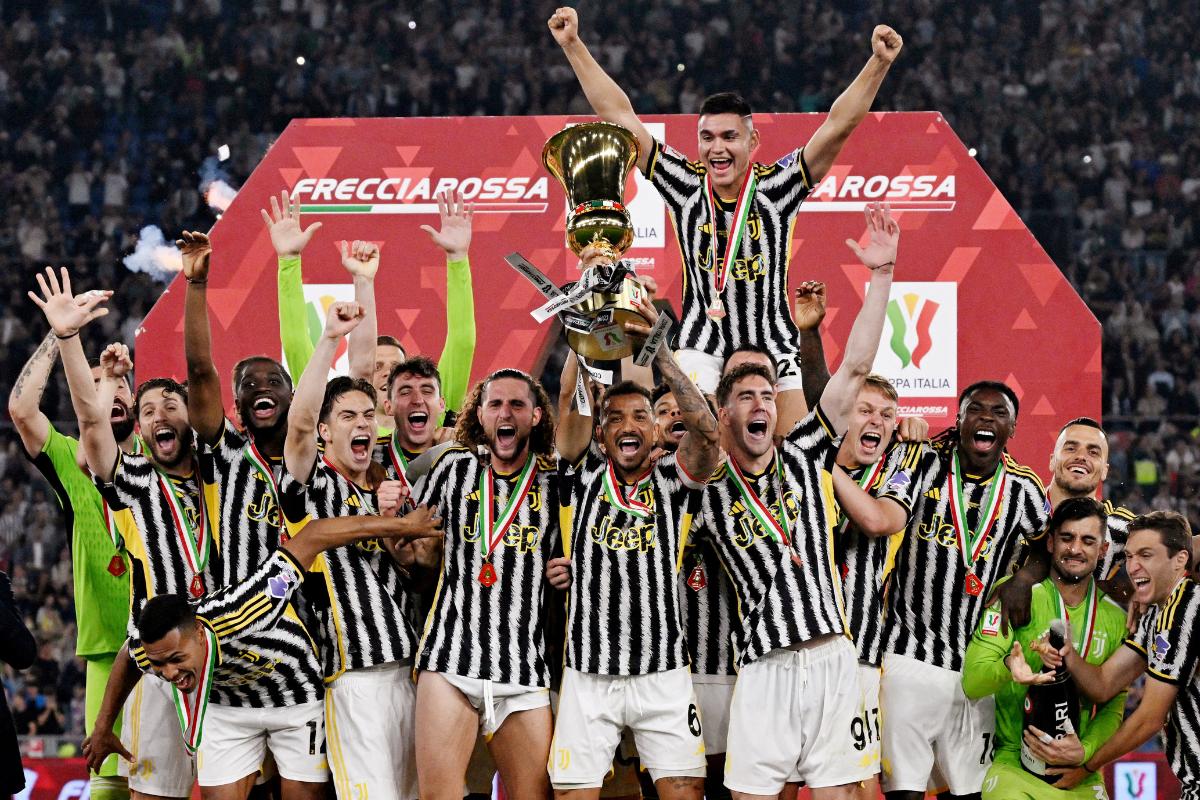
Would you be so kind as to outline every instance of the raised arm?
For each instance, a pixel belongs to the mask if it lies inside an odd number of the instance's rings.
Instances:
[[[26,453],[32,458],[41,452],[49,436],[50,426],[49,418],[40,410],[40,403],[58,354],[55,336],[52,331],[43,340],[21,370],[10,393],[8,408],[13,424],[20,436]]]
[[[815,408],[830,378],[819,328],[826,315],[826,285],[819,281],[804,281],[796,288],[794,319],[799,332],[798,342],[804,398],[809,409]]]
[[[219,377],[212,356],[211,336],[207,302],[207,283],[212,249],[207,234],[184,231],[176,244],[182,252],[183,271],[186,281],[184,321],[184,344],[188,381],[188,414],[193,428],[204,443],[213,444],[220,438],[224,425],[224,418]]]
[[[285,467],[292,476],[302,481],[307,480],[315,463],[317,452],[316,430],[328,375],[339,341],[358,325],[363,316],[363,309],[355,302],[336,302],[329,307],[323,332],[305,369],[299,378],[288,416],[288,428],[284,455]]]
[[[621,125],[631,131],[637,138],[640,148],[638,168],[645,171],[653,143],[653,139],[636,114],[627,95],[619,86],[602,68],[579,37],[577,11],[569,7],[559,7],[547,22],[556,41],[563,50],[593,110],[602,120]]]
[[[716,468],[720,453],[718,426],[709,404],[700,391],[679,367],[669,346],[663,345],[655,355],[655,362],[662,377],[675,399],[686,431],[677,448],[678,464],[690,475],[701,481],[706,481]],[[633,301],[635,308],[645,320],[645,324],[626,323],[625,330],[635,335],[647,336],[659,318],[658,311],[648,299],[640,297]]]
[[[60,272],[62,282],[51,267],[36,276],[41,293],[28,292],[29,296],[45,315],[58,342],[74,409],[80,425],[80,438],[86,454],[90,470],[103,481],[111,481],[119,452],[110,422],[111,406],[101,406],[88,364],[80,342],[79,332],[89,321],[109,313],[103,305],[111,295],[111,291],[91,291],[77,301],[72,293],[69,275],[64,267]]]
[[[871,272],[869,287],[862,307],[850,332],[841,364],[830,379],[821,396],[820,405],[838,433],[845,432],[848,417],[864,379],[871,370],[882,334],[897,253],[900,231],[887,205],[874,204],[865,208],[869,242],[865,250],[852,240],[846,240],[847,245]]]
[[[440,229],[436,230],[427,225],[420,226],[445,254],[447,274],[446,315],[446,333],[438,367],[442,380],[442,394],[448,410],[461,411],[469,383],[476,343],[476,327],[471,270],[468,255],[472,235],[473,205],[465,203],[460,190],[453,198],[444,192],[438,195]]]
[[[574,352],[568,351],[564,363],[560,379],[559,402],[559,417],[555,432],[557,450],[560,457],[573,464],[577,463],[592,441],[594,418],[581,413],[576,400],[575,393],[579,371],[578,359]],[[583,377],[585,391],[592,392],[590,376],[585,372]]]
[[[887,25],[877,25],[872,32],[871,42],[872,54],[867,63],[847,89],[834,101],[826,119],[804,147],[804,157],[814,184],[826,175],[850,135],[869,111],[882,82],[903,45],[902,37]]]
[[[305,368],[314,348],[308,325],[302,282],[301,253],[316,231],[323,227],[321,222],[312,223],[308,228],[301,228],[299,206],[291,201],[285,189],[277,200],[273,195],[270,200],[271,212],[261,210],[262,217],[267,227],[272,244],[277,254],[278,271],[277,278],[278,305],[281,343],[286,365],[291,376],[299,375]]]
[[[370,380],[374,369],[378,330],[374,282],[380,259],[380,248],[372,242],[356,240],[352,243],[343,241],[341,245],[342,266],[353,276],[355,300],[363,310],[362,320],[349,334],[348,349],[349,373],[351,377]]]
[[[903,507],[889,498],[877,498],[862,489],[839,465],[833,469],[833,481],[836,499],[843,512],[848,516],[858,530],[866,536],[873,538],[891,535],[904,529],[907,523],[907,513]]]

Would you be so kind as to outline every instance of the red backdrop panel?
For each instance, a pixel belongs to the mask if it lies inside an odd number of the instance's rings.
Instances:
[[[830,311],[823,330],[829,359],[835,367],[868,278],[843,242],[863,234],[862,203],[877,199],[892,202],[903,231],[893,297],[876,367],[899,383],[905,411],[923,413],[937,429],[953,422],[956,393],[975,379],[1008,380],[1023,401],[1017,438],[1010,445],[1018,459],[1044,472],[1057,427],[1070,416],[1100,414],[1100,325],[946,122],[936,112],[871,114],[851,137],[833,170],[804,204],[794,229],[790,285],[813,278],[827,282]],[[437,356],[444,336],[444,260],[419,225],[437,223],[433,196],[439,188],[460,186],[479,205],[471,254],[478,333],[474,378],[501,366],[532,366],[547,334],[527,313],[543,301],[534,289],[501,260],[505,254],[519,250],[555,281],[568,281],[577,261],[564,247],[564,192],[540,165],[543,142],[574,117],[535,117],[295,120],[284,132],[213,229],[214,253],[209,288],[216,362],[223,376],[240,357],[256,353],[279,356],[274,252],[258,211],[283,188],[293,192],[308,210],[305,221],[325,223],[304,254],[305,284],[347,284],[335,243],[355,237],[382,242],[382,266],[377,282],[381,331],[395,335],[411,350]],[[679,252],[660,200],[638,175],[628,189],[639,239],[629,254],[678,309],[681,281]],[[177,278],[148,315],[137,338],[138,379],[167,374],[183,377],[182,329],[183,281]],[[825,117],[819,113],[755,116],[762,142],[756,160],[773,161],[805,142]],[[690,116],[647,117],[653,132],[685,153],[696,153],[695,118]]]

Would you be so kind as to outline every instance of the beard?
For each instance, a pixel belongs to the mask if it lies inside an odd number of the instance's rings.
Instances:
[[[127,416],[124,420],[111,424],[114,439],[119,443],[123,442],[131,436],[134,430],[135,422],[131,417]]]
[[[1064,583],[1071,584],[1077,584],[1087,579],[1093,572],[1089,571],[1077,576],[1066,572],[1057,561],[1053,563],[1054,572]]]

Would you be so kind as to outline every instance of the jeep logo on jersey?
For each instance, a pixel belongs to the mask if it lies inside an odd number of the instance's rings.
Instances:
[[[892,286],[881,343],[874,364],[874,370],[893,382],[903,401],[910,398],[957,397],[957,284],[953,282],[895,282]]]
[[[391,177],[305,178],[298,180],[290,196],[300,202],[301,213],[327,214],[438,214],[436,198],[440,193],[461,191],[465,200],[473,203],[476,213],[542,213],[548,209],[548,178],[522,176],[481,178],[431,177]]]
[[[800,208],[800,212],[861,212],[867,202],[888,202],[893,210],[930,211],[950,212],[955,206],[955,176],[921,175],[841,175],[831,174],[822,179]]]

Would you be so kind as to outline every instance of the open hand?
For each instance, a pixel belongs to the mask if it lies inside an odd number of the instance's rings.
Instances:
[[[886,274],[894,269],[900,235],[899,226],[892,217],[889,204],[871,203],[864,207],[869,242],[864,249],[855,240],[847,239],[846,244],[863,264],[873,271],[880,271]]]
[[[1015,683],[1023,685],[1036,685],[1045,684],[1053,681],[1055,677],[1053,673],[1034,672],[1025,659],[1020,642],[1014,641],[1010,654],[1006,657],[1005,662]]]
[[[437,198],[439,210],[440,229],[436,230],[428,225],[420,225],[421,229],[428,233],[435,244],[445,252],[448,260],[453,261],[466,258],[472,238],[472,224],[474,212],[474,206],[465,202],[461,190],[452,196],[447,192],[438,193]]]
[[[278,256],[298,256],[311,239],[315,232],[321,228],[323,223],[315,222],[305,229],[301,228],[299,204],[289,198],[287,191],[283,189],[278,200],[272,195],[270,199],[271,213],[264,209],[260,212],[269,232],[270,238]]]
[[[73,296],[69,274],[65,268],[60,269],[61,281],[52,268],[46,267],[45,274],[37,273],[36,278],[41,291],[40,295],[31,291],[27,293],[31,300],[42,310],[56,335],[60,338],[67,338],[77,334],[81,328],[94,319],[108,314],[108,309],[103,306],[112,295],[111,291],[92,291],[84,294],[81,302]]]
[[[1079,765],[1084,759],[1084,750],[1081,742],[1076,734],[1072,733],[1057,739],[1051,737],[1034,726],[1028,726],[1023,734],[1024,742],[1034,755],[1048,765],[1073,767]]]
[[[645,321],[645,323],[629,322],[624,323],[624,329],[627,334],[638,336],[647,336],[659,318],[659,313],[648,297],[636,297],[631,302],[635,309]]]
[[[110,728],[106,731],[96,730],[84,740],[82,747],[89,771],[95,773],[99,772],[105,760],[113,753],[117,753],[127,761],[133,764],[134,760],[132,755],[124,746]]]
[[[404,526],[398,535],[410,538],[417,538],[436,537],[442,535],[442,521],[435,511],[427,506],[420,505],[400,519]]]
[[[182,256],[182,270],[186,279],[190,281],[202,282],[207,280],[212,250],[209,238],[206,233],[184,231],[176,242],[176,246],[180,249]]]

